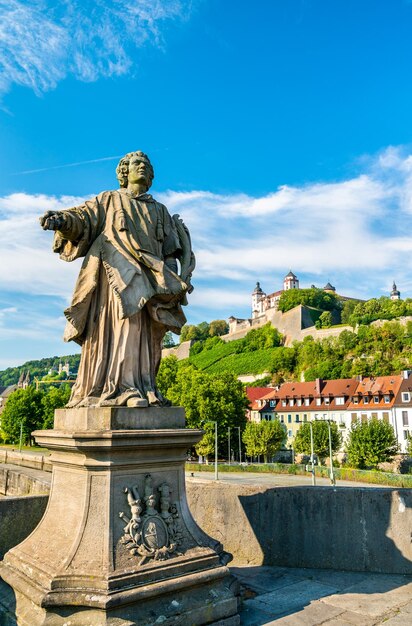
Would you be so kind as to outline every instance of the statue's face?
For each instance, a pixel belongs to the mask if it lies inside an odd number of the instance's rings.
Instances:
[[[145,185],[147,189],[151,186],[151,176],[150,167],[147,160],[138,155],[134,154],[130,159],[129,163],[128,184],[136,184]]]

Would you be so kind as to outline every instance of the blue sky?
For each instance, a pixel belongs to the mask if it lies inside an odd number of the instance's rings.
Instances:
[[[250,315],[250,294],[257,280],[268,293],[281,287],[283,276],[292,268],[303,286],[333,284],[341,294],[367,298],[388,293],[395,278],[403,297],[412,297],[410,220],[412,215],[412,3],[405,0],[259,0],[110,0],[94,1],[0,0],[0,369],[34,358],[76,352],[76,345],[62,343],[64,320],[62,311],[69,300],[79,266],[62,262],[51,251],[51,234],[40,231],[37,218],[47,208],[66,208],[117,184],[114,171],[119,156],[138,148],[150,155],[156,171],[152,194],[184,218],[191,230],[198,263],[194,279],[195,289],[186,312],[189,322]]]

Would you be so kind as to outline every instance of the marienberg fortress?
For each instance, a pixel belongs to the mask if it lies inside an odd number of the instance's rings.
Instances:
[[[292,289],[300,289],[298,277],[291,271],[283,279],[283,289],[268,294],[263,291],[258,281],[252,294],[251,301],[251,318],[240,318],[232,316],[228,319],[229,325],[229,333],[220,338],[226,342],[243,338],[251,329],[258,328],[269,322],[284,336],[284,345],[289,346],[295,341],[302,341],[306,336],[311,336],[315,339],[337,336],[345,330],[353,332],[352,325],[341,325],[328,328],[316,329],[313,312],[318,311],[307,306],[299,305],[284,313],[278,309],[279,301],[283,292]],[[188,358],[191,342],[187,341],[174,348],[170,348],[163,351],[163,357],[174,353],[179,359]],[[336,294],[336,289],[329,282],[323,287],[323,291],[339,295],[340,301],[351,300],[356,300],[356,298]],[[394,282],[390,295],[391,300],[400,300],[400,293]],[[371,324],[380,324],[379,320]],[[401,318],[400,322],[407,321]]]

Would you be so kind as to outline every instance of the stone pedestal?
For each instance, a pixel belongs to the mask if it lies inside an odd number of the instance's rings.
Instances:
[[[52,451],[53,477],[49,504],[42,521],[25,541],[7,553],[1,565],[0,575],[11,588],[0,600],[9,610],[9,617],[0,618],[0,624],[30,626],[145,626],[158,624],[182,626],[214,624],[221,626],[239,625],[237,586],[226,565],[230,558],[219,542],[210,538],[195,523],[188,508],[185,492],[184,468],[187,452],[201,437],[201,431],[184,428],[184,409],[172,408],[100,408],[64,409],[56,411],[54,430],[34,432],[36,442]]]

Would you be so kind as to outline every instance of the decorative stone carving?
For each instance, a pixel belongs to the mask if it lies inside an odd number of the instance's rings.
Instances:
[[[128,547],[132,554],[140,556],[139,565],[143,565],[148,559],[159,560],[166,560],[176,553],[177,547],[181,542],[182,534],[178,520],[179,516],[176,503],[171,504],[170,499],[171,490],[167,483],[162,483],[158,488],[160,495],[160,513],[156,507],[156,498],[153,487],[151,475],[147,473],[144,484],[144,499],[140,497],[137,486],[124,489],[130,509],[131,517],[127,517],[124,512],[120,512],[119,516],[126,524],[121,542]]]

